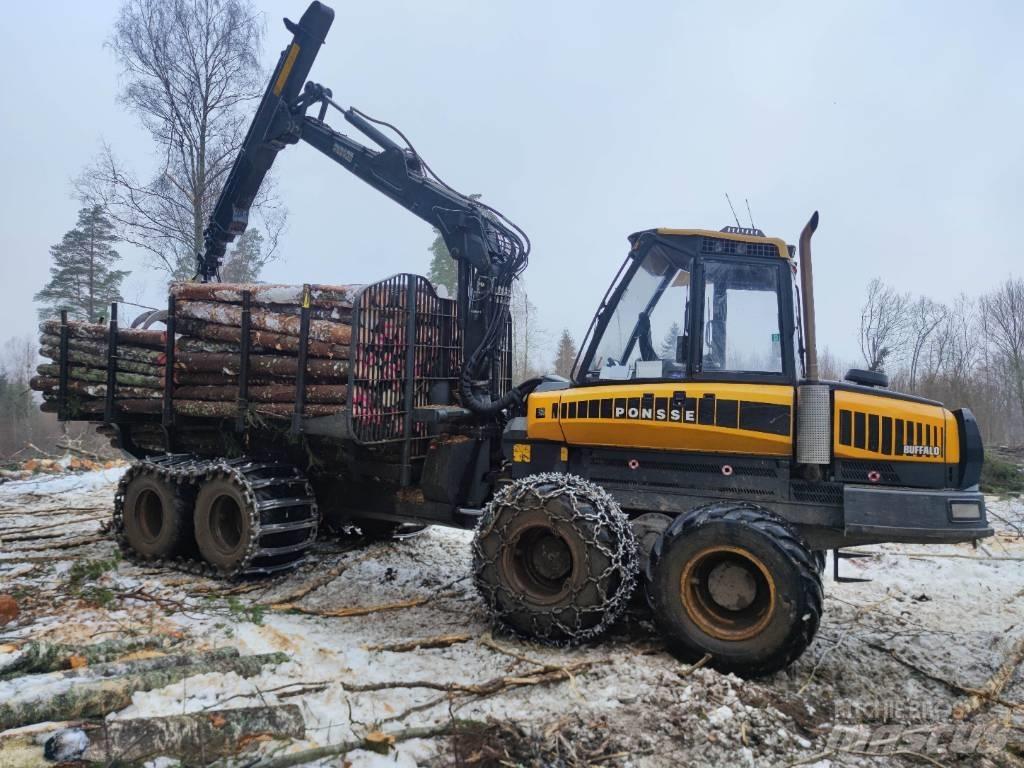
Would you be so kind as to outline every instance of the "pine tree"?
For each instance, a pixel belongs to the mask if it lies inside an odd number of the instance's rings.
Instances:
[[[659,356],[661,359],[670,360],[675,360],[676,354],[678,336],[680,335],[680,328],[677,322],[673,322],[667,332],[663,340]]]
[[[428,274],[428,278],[435,287],[444,285],[449,296],[454,298],[457,286],[457,264],[450,254],[439,231],[435,229],[436,236],[428,250],[432,253]]]
[[[568,329],[564,329],[558,343],[554,365],[554,369],[555,373],[566,378],[571,378],[573,365],[577,355],[577,349],[576,344]]]
[[[115,234],[113,225],[100,206],[95,205],[79,210],[77,226],[65,233],[60,243],[49,248],[53,263],[50,269],[51,277],[45,287],[35,295],[35,301],[41,304],[39,314],[42,319],[51,317],[63,309],[68,310],[70,316],[78,320],[95,321],[110,303],[121,299],[121,283],[129,272],[112,268],[121,258],[112,245],[120,240]]]
[[[263,248],[264,238],[258,229],[248,229],[236,239],[234,246],[227,255],[220,271],[221,278],[224,282],[239,283],[251,283],[258,282],[260,274],[268,259],[263,255]]]

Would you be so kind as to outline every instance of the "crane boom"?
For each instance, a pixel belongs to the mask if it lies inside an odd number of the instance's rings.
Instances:
[[[297,23],[284,20],[294,39],[283,51],[216,204],[205,232],[204,251],[197,255],[197,276],[205,282],[217,279],[227,245],[247,228],[249,211],[279,151],[302,140],[439,231],[452,258],[458,262],[458,309],[463,341],[464,362],[461,388],[464,405],[482,415],[491,415],[522,399],[526,391],[522,386],[497,401],[490,398],[488,368],[492,365],[508,319],[512,283],[526,267],[530,243],[524,232],[491,207],[454,190],[438,178],[397,128],[371,118],[354,107],[342,108],[333,99],[331,90],[317,83],[305,81],[335,17],[332,9],[314,0]],[[347,122],[377,146],[368,147],[324,122],[329,108],[339,110]],[[388,126],[406,143],[404,147],[375,126]],[[305,114],[317,105],[317,116]]]

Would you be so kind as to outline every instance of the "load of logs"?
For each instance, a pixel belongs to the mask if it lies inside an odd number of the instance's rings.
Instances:
[[[349,408],[360,441],[383,442],[400,438],[409,428],[407,403],[422,404],[450,399],[460,357],[454,301],[439,298],[424,278],[398,275],[360,290],[360,286],[197,283],[172,283],[167,323],[175,342],[168,347],[166,331],[119,329],[112,340],[109,326],[52,320],[41,323],[41,355],[52,360],[40,366],[31,386],[44,394],[44,410],[58,411],[62,372],[66,367],[65,418],[113,420],[111,413],[167,415],[169,407],[174,415],[207,419],[328,416]],[[66,336],[67,361],[60,365],[62,333]],[[154,440],[159,439],[158,419],[148,419],[152,428]],[[359,328],[353,329],[354,301],[358,301]],[[425,427],[413,423],[412,435],[423,436]],[[415,317],[410,319],[410,301],[415,301]],[[113,381],[113,397],[107,398],[107,387]],[[170,400],[165,402],[164,392],[169,386]]]
[[[249,340],[247,401],[252,412],[268,416],[289,416],[295,408],[304,286],[176,283],[169,290],[175,301],[175,339],[172,376],[172,401],[175,414],[203,417],[229,417],[237,415],[242,358],[243,311],[248,313]],[[310,286],[303,415],[312,416],[334,414],[346,404],[353,286]],[[168,358],[165,331],[121,329],[116,334],[114,407],[121,413],[161,414]],[[109,330],[106,325],[68,321],[66,405],[70,419],[103,414],[107,391]],[[60,381],[61,322],[55,319],[40,323],[41,355],[51,361],[39,366],[30,386],[43,393],[45,411],[57,412]],[[244,292],[249,291],[250,307],[243,307]]]

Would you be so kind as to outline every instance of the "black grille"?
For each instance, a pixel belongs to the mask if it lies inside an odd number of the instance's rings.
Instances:
[[[843,462],[839,469],[840,479],[845,482],[852,482],[856,483],[873,482],[868,475],[873,472],[878,472],[879,476],[878,481],[889,484],[900,483],[900,478],[892,464],[887,462],[859,462],[855,464]]]
[[[794,482],[792,486],[793,501],[834,505],[839,505],[842,501],[842,488],[841,484]]]
[[[772,243],[751,243],[721,238],[703,237],[702,241],[701,250],[703,254],[734,255],[744,255],[764,257],[779,257],[778,248]]]

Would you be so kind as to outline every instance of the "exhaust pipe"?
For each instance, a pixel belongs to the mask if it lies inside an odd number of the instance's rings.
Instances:
[[[799,266],[801,277],[801,289],[802,295],[805,353],[805,373],[808,380],[814,382],[819,378],[815,328],[816,328],[811,247],[811,239],[818,226],[819,214],[815,211],[803,229],[799,239]]]

